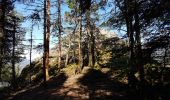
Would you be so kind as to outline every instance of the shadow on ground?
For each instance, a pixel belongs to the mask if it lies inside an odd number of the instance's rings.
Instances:
[[[102,71],[92,69],[88,69],[85,73],[69,77],[67,77],[65,73],[61,73],[61,74],[55,77],[50,79],[48,82],[48,86],[45,88],[41,86],[34,88],[22,93],[18,94],[12,98],[10,99],[15,100],[97,100],[147,100],[168,100],[170,97],[167,93],[170,93],[170,87],[168,86],[164,87],[160,86],[152,87],[154,86],[147,86],[144,88],[135,88],[130,87],[126,84],[124,84],[115,80],[115,79],[110,77],[110,74],[101,72]]]
[[[81,77],[79,80],[79,81],[83,86],[87,87],[87,88],[89,92],[89,99],[103,99],[101,100],[106,99],[104,100],[113,99],[123,99],[125,96],[127,88],[126,85],[119,82],[117,82],[111,79],[109,75],[106,72],[105,74],[98,70],[94,70],[92,69],[88,71],[85,76]]]
[[[110,77],[110,74],[106,73],[102,73],[101,71],[97,70],[90,69],[85,75],[79,79],[79,81],[83,86],[87,87],[87,89],[89,92],[89,99],[94,100],[169,100],[170,96],[168,93],[170,93],[170,86],[166,85],[167,86],[149,86],[151,85],[143,86],[129,87],[128,84],[126,84],[119,82],[113,78]]]
[[[50,91],[53,90],[54,92],[58,90],[63,84],[67,79],[68,77],[64,74],[66,73],[62,73],[57,76],[50,79],[47,83],[48,85],[44,87],[44,86],[41,85],[35,88],[31,89],[28,90],[22,93],[18,94],[15,96],[13,96],[15,97],[10,99],[14,100],[44,100],[57,99],[56,97],[54,98],[55,97],[51,95]],[[60,98],[60,96],[56,96],[59,98]]]

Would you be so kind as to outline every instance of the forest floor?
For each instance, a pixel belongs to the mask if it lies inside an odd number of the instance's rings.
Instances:
[[[109,70],[104,71],[94,70],[87,67],[85,70],[82,74],[72,75],[69,76],[64,73],[62,73],[57,76],[50,79],[47,83],[48,85],[45,87],[41,86],[34,86],[30,87],[27,89],[23,90],[13,93],[7,98],[5,99],[10,100],[90,100],[97,100],[95,99],[104,100],[130,100],[128,99],[135,100],[155,100],[155,92],[147,90],[146,94],[136,93],[136,91],[130,90],[129,89],[127,85],[117,81],[115,81],[113,76],[108,74],[109,72],[108,73]],[[163,100],[167,100],[165,99],[160,99]]]

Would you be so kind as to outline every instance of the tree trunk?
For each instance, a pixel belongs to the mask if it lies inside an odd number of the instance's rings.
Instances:
[[[73,59],[72,57],[73,61],[73,64],[76,64],[76,32],[73,31],[73,35],[72,33],[73,37]]]
[[[61,0],[58,0],[58,37],[59,45],[58,43],[59,48],[58,53],[58,68],[61,68],[61,30],[62,32],[61,27],[61,10],[60,6],[61,4]]]
[[[93,49],[94,49],[93,46],[93,33],[91,29],[90,16],[90,10],[89,8],[86,12],[87,26],[88,40],[88,51],[89,61],[88,66],[94,68],[94,62],[93,55],[94,55],[93,52],[94,54]]]
[[[130,85],[134,85],[135,84],[135,80],[136,80],[135,76],[134,76],[136,68],[135,69],[134,63],[134,59],[135,61],[134,56],[135,58],[134,53],[134,36],[133,38],[134,34],[133,36],[134,32],[133,31],[132,18],[128,17],[126,20],[127,28],[127,33],[129,37],[129,43],[130,53],[129,66],[130,70],[129,71],[128,78],[128,82]]]
[[[142,53],[141,44],[140,29],[139,17],[138,12],[136,7],[135,12],[135,17],[134,15],[135,21],[134,27],[136,35],[135,37],[136,39],[136,59],[137,61],[136,62],[138,63],[136,64],[139,71],[139,77],[141,82],[144,82],[144,69],[142,61]]]
[[[3,32],[2,24],[0,22],[1,27],[0,25],[0,82],[2,79],[2,67],[3,53],[3,42],[2,44],[3,40],[3,35],[4,37]]]
[[[136,78],[134,74],[135,74],[136,69],[134,63],[135,63],[134,59],[135,61],[134,46],[135,42],[134,41],[134,33],[133,20],[133,16],[132,12],[133,12],[131,7],[132,5],[131,6],[131,1],[127,0],[125,0],[125,6],[124,6],[126,10],[123,10],[122,8],[123,16],[125,17],[127,30],[128,40],[129,44],[128,42],[129,45],[128,45],[130,52],[129,60],[128,64],[129,68],[128,78],[128,82],[130,86],[134,86],[136,81]]]
[[[44,79],[44,84],[46,84],[47,79],[48,81],[49,76],[48,72],[49,64],[49,47],[50,33],[50,0],[44,0],[44,54],[43,65]]]
[[[46,36],[47,34],[46,39],[47,37],[46,44],[47,48],[46,46],[46,53],[47,51],[46,55],[47,57],[46,62],[46,66],[47,80],[49,77],[48,71],[49,65],[49,49],[50,35],[50,25],[51,27],[50,22],[50,0],[47,0],[47,31]]]
[[[3,58],[2,60],[3,54],[3,42],[2,44],[3,40],[3,30],[1,22],[3,22],[1,20],[3,19],[0,19],[0,82],[2,79],[2,62]]]
[[[160,72],[160,78],[159,78],[161,83],[165,82],[164,81],[164,77],[163,73],[166,67],[166,59],[168,52],[168,48],[165,48],[163,59],[163,67]]]
[[[31,85],[31,74],[32,62],[32,46],[33,38],[32,40],[33,27],[33,19],[32,21],[31,31],[30,38],[30,74],[29,72],[30,76],[29,77],[30,79],[29,80]]]
[[[2,81],[2,61],[0,61],[0,81]],[[2,60],[2,58],[0,57],[0,60]],[[0,55],[1,56],[1,55]]]
[[[82,52],[82,42],[81,44],[82,38],[82,15],[80,18],[80,24],[79,37],[78,43],[79,49],[78,48],[79,52],[79,69],[82,70],[83,66]]]
[[[65,63],[65,68],[68,64],[69,56],[69,54],[71,47],[71,35],[73,34],[70,34],[69,37],[69,46],[67,52]]]
[[[95,25],[93,23],[93,26],[91,34],[91,43],[92,41],[91,46],[92,58],[93,68],[95,64],[95,38],[94,34],[95,30]]]
[[[5,22],[6,8],[6,0],[2,0],[1,2],[2,2],[1,6],[2,4],[1,12],[2,10],[2,14],[0,18],[1,18],[0,21],[0,29],[1,27],[0,32],[0,80],[2,80],[2,74],[3,60],[3,54],[4,48],[3,50],[4,46],[3,44],[4,40],[4,36],[5,32],[4,34],[5,30],[5,24],[4,20]]]
[[[13,43],[12,56],[12,85],[15,90],[16,87],[16,76],[15,63],[15,42],[16,38],[15,40],[16,27],[16,19],[14,19],[14,29],[13,38],[13,42],[11,43]]]
[[[72,33],[70,34],[69,39],[69,45],[66,57],[65,66],[67,66],[69,57],[69,52],[71,48],[71,43],[72,35],[74,35],[73,37],[74,39],[74,43],[75,41],[75,34],[78,24],[76,22],[76,25]],[[75,58],[75,51],[73,55]]]

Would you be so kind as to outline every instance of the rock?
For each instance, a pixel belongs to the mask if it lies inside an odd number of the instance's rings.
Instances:
[[[110,71],[110,68],[102,68],[101,71],[106,74],[107,73]]]

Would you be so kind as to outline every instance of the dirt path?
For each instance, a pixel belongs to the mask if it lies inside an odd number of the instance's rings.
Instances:
[[[91,70],[87,68],[84,72],[83,74],[74,75],[72,76],[68,76],[63,73],[55,77],[50,79],[48,82],[48,86],[45,88],[41,86],[36,87],[23,91],[13,94],[14,95],[7,99],[10,100],[80,100],[99,99],[112,100],[113,98],[118,99],[124,97],[124,92],[120,91],[121,85],[117,83],[114,84],[112,80],[109,79],[107,75],[102,73],[102,72],[94,70]]]

